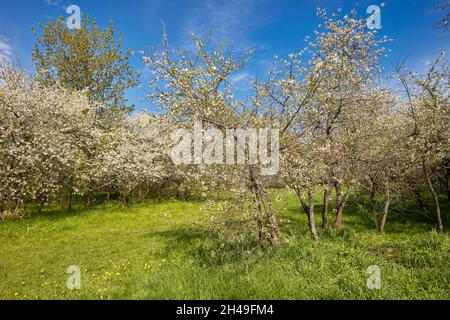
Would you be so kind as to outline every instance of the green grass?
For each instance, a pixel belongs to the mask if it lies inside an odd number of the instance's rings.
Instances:
[[[277,205],[284,243],[276,250],[263,254],[256,249],[246,251],[224,260],[210,254],[216,244],[211,240],[204,225],[191,223],[200,216],[200,203],[172,201],[160,203],[153,202],[124,209],[117,205],[108,209],[81,210],[71,213],[48,210],[42,215],[0,223],[0,299],[450,299],[450,238],[448,234],[439,235],[432,231],[433,224],[416,214],[391,214],[387,224],[387,235],[378,234],[368,218],[359,213],[357,207],[350,204],[346,211],[343,230],[337,233],[323,234],[319,243],[311,242],[306,223],[306,216],[300,212],[294,195],[283,192]],[[68,291],[66,270],[69,265],[81,266],[82,290]],[[367,269],[371,264],[381,267],[382,290],[369,290],[366,285]]]

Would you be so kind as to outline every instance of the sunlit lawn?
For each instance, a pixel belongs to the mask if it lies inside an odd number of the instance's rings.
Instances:
[[[432,232],[433,224],[416,214],[406,219],[395,213],[388,219],[386,235],[379,235],[367,218],[359,214],[356,206],[349,205],[344,221],[345,227],[341,232],[322,235],[320,243],[313,243],[308,233],[305,215],[299,211],[298,204],[292,194],[284,193],[277,205],[284,242],[277,250],[262,254],[257,248],[229,259],[220,259],[211,255],[210,250],[215,246],[202,225],[192,224],[199,216],[201,203],[172,201],[160,203],[152,202],[125,208],[118,205],[105,209],[101,207],[88,211],[79,209],[75,212],[48,210],[41,216],[36,216],[0,223],[0,299],[6,299],[384,299],[450,299],[450,237]],[[366,285],[367,267],[377,264],[381,269],[381,290],[369,290]],[[81,269],[81,290],[69,290],[65,284],[69,276],[66,272],[68,265],[78,265]],[[321,208],[317,205],[318,217]]]

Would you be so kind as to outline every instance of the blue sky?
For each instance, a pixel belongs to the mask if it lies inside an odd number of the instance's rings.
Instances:
[[[190,45],[190,34],[193,32],[201,36],[211,31],[216,41],[229,40],[230,46],[239,50],[255,48],[256,52],[254,58],[247,68],[234,76],[234,80],[244,90],[248,79],[255,75],[262,78],[274,54],[282,57],[306,47],[305,37],[312,34],[320,22],[316,15],[316,10],[318,6],[331,12],[340,7],[345,12],[354,7],[365,18],[367,6],[374,4],[379,5],[384,4],[381,8],[381,34],[395,39],[386,47],[392,50],[383,62],[388,73],[400,59],[408,55],[408,65],[418,70],[423,70],[426,61],[433,59],[440,51],[449,49],[450,39],[443,31],[434,29],[433,25],[443,13],[434,9],[441,0],[386,0],[382,1],[368,0],[353,1],[343,0],[240,0],[128,0],[124,1],[80,0],[71,1],[63,0],[2,0],[0,4],[0,56],[6,56],[15,61],[19,60],[23,67],[32,69],[31,52],[34,38],[30,30],[41,22],[45,23],[50,17],[67,16],[64,9],[71,4],[79,5],[83,13],[96,18],[101,26],[107,26],[110,19],[114,19],[116,31],[122,32],[125,46],[137,51],[144,50],[149,46],[160,46],[162,32],[161,21],[165,21],[172,46],[179,47]],[[130,90],[127,95],[138,108],[149,108],[148,104],[145,100],[145,82],[144,87]],[[143,71],[144,67],[139,58],[135,57],[132,62],[138,71]],[[141,80],[145,81],[145,73]]]

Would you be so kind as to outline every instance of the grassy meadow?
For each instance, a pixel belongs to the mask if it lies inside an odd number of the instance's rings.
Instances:
[[[0,222],[0,299],[450,299],[450,238],[447,232],[441,235],[433,231],[433,221],[417,213],[413,208],[404,213],[392,212],[388,219],[385,235],[380,235],[371,221],[352,203],[346,208],[343,230],[321,235],[321,240],[316,243],[311,240],[306,223],[306,215],[300,211],[295,195],[284,191],[278,191],[277,204],[283,242],[281,246],[264,254],[257,247],[256,240],[239,254],[224,256],[211,254],[218,245],[225,253],[227,244],[220,244],[213,241],[199,218],[201,202],[175,200],[132,205],[129,209],[115,203],[104,209],[101,204],[91,210],[78,209],[73,212],[49,208],[40,216],[33,215],[17,220]],[[81,290],[68,290],[65,284],[69,276],[66,272],[68,265],[78,265],[81,269]],[[381,290],[371,290],[365,285],[368,277],[367,268],[372,265],[380,266],[381,273]],[[319,226],[321,205],[317,202],[316,218]],[[193,220],[201,222],[192,224]]]

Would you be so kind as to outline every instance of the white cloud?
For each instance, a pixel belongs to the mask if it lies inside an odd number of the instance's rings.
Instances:
[[[257,15],[258,8],[266,3],[266,0],[231,0],[227,1],[213,0],[201,0],[191,7],[187,13],[187,18],[184,24],[184,28],[182,44],[185,45],[190,42],[185,40],[189,34],[194,33],[204,39],[211,31],[214,42],[221,43],[224,41],[228,41],[238,50],[250,49],[256,46],[251,40],[249,34],[260,26],[267,22],[267,17],[262,17]]]
[[[251,78],[250,74],[245,71],[241,71],[241,72],[236,73],[230,76],[230,82],[234,84],[236,84],[245,80],[249,80]]]
[[[59,5],[60,1],[61,0],[44,0],[45,3],[49,6],[55,6]]]
[[[12,56],[12,49],[8,39],[2,35],[0,35],[0,60],[7,59],[5,60],[10,61]]]
[[[243,70],[241,70],[236,73],[232,74],[229,79],[230,83],[234,85],[236,88],[238,92],[245,93],[249,93],[252,89],[251,81],[255,78],[247,71]]]

